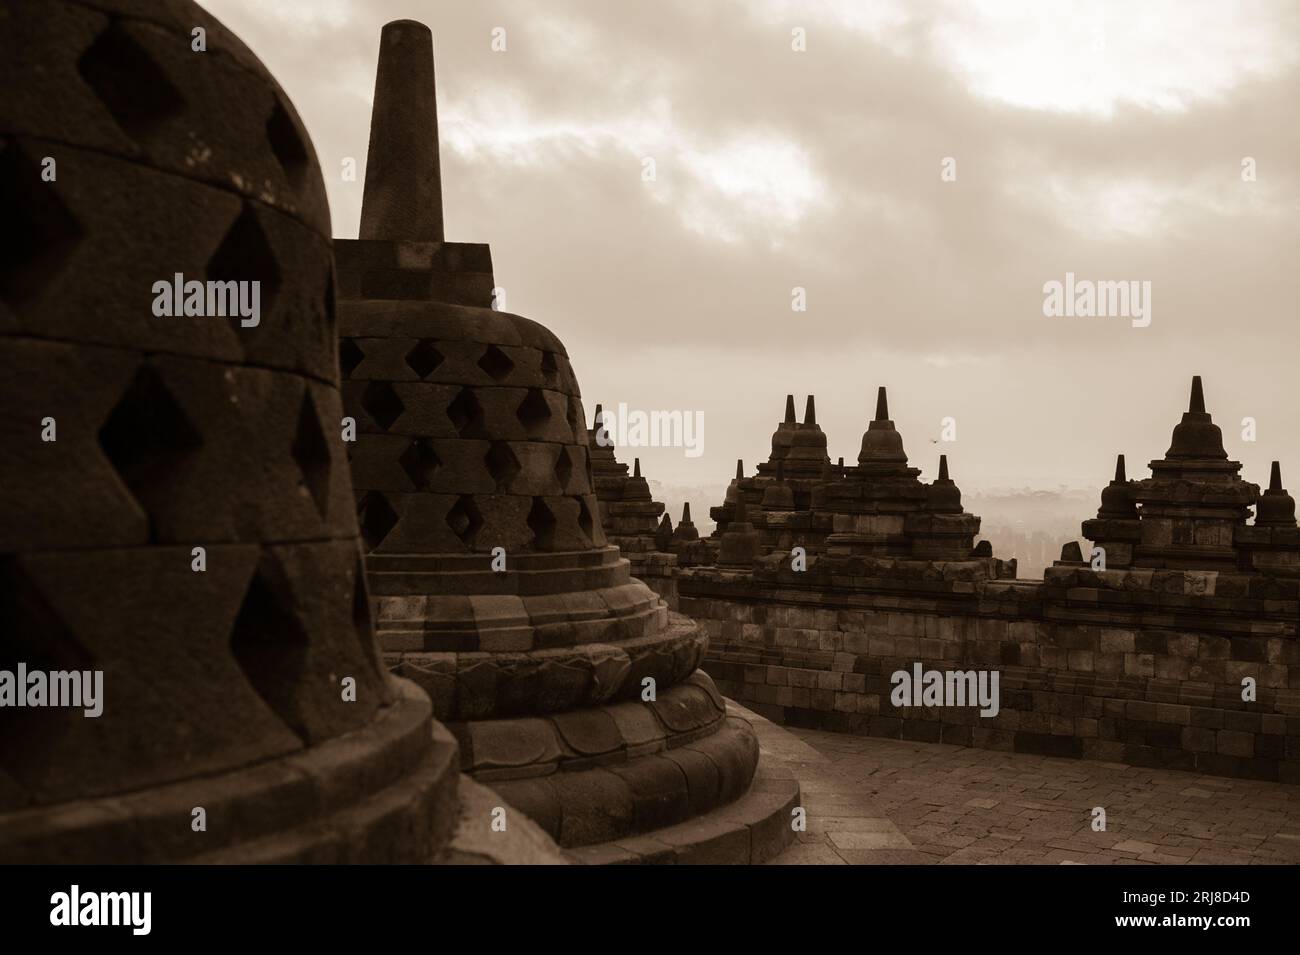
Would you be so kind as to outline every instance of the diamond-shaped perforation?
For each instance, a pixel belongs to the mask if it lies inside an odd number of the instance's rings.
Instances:
[[[125,133],[137,142],[144,142],[169,118],[180,114],[186,108],[183,97],[147,52],[128,34],[119,21],[113,19],[79,59],[77,66],[82,77]]]
[[[459,498],[446,515],[446,523],[451,530],[468,548],[473,549],[475,545],[475,537],[483,525],[483,518],[472,496],[464,495]]]
[[[411,481],[416,490],[428,490],[432,485],[434,477],[442,463],[428,439],[421,438],[413,441],[399,459],[399,463]]]
[[[516,412],[518,419],[530,434],[538,434],[544,430],[551,416],[550,408],[545,397],[540,389],[534,388],[529,390],[525,398],[518,407]]]
[[[73,636],[63,620],[24,571],[20,560],[0,560],[0,671],[15,674],[20,662],[25,664],[29,672],[92,669],[91,657]],[[49,711],[39,708],[0,706],[0,762],[17,779],[32,773],[48,773],[47,735],[60,732],[59,723],[51,721]]]
[[[558,361],[555,354],[550,351],[544,351],[542,356],[541,365],[541,372],[548,385],[555,387],[558,385],[559,371]]]
[[[500,382],[507,378],[514,369],[514,362],[499,348],[495,345],[489,345],[478,362],[479,367],[495,381]]]
[[[306,667],[310,641],[295,607],[294,597],[282,573],[271,573],[265,557],[263,565],[254,573],[233,626],[230,645],[232,653],[247,680],[259,697],[300,737],[307,738],[299,697]]]
[[[574,440],[583,445],[588,439],[580,400],[575,397],[568,397],[566,401],[567,409],[566,417],[570,432],[574,435]]]
[[[507,441],[493,441],[484,459],[488,470],[496,484],[497,490],[505,490],[519,473],[521,469],[521,465]]]
[[[267,317],[271,314],[281,283],[281,272],[274,253],[251,204],[245,202],[240,214],[228,231],[207,265],[206,276],[211,281],[259,282],[259,304],[261,324],[244,329],[238,325],[234,326],[246,332],[255,332],[257,328],[265,327]]]
[[[573,472],[571,456],[568,448],[561,446],[558,450],[558,454],[553,471],[554,476],[559,486],[559,493],[565,494]]]
[[[101,427],[98,437],[103,452],[153,522],[155,509],[160,506],[180,477],[178,471],[182,464],[202,443],[201,437],[153,367],[145,363],[141,367]]]
[[[330,477],[332,460],[328,443],[320,424],[319,414],[309,389],[303,396],[296,433],[291,449],[291,454],[302,474],[302,486],[310,495],[323,521],[327,518]]]
[[[372,490],[365,493],[358,504],[358,521],[362,537],[369,551],[373,551],[381,544],[398,522],[399,517],[382,492]]]
[[[72,249],[81,237],[81,230],[76,221],[58,198],[55,185],[41,181],[39,166],[22,153],[15,142],[0,140],[0,224],[0,298],[16,308],[33,298],[58,279]]]
[[[364,390],[360,400],[362,407],[384,431],[388,431],[406,410],[400,397],[390,383],[385,381],[371,381]]]
[[[342,378],[349,378],[365,358],[364,352],[354,340],[350,338],[340,339],[339,350],[339,361]]]
[[[277,96],[273,111],[266,125],[267,138],[273,154],[284,172],[288,184],[294,192],[300,191],[304,183],[309,164],[308,153],[289,113]]]
[[[579,507],[578,523],[580,528],[590,541],[595,542],[595,534],[594,519],[591,511],[588,505],[587,496],[578,497]]]
[[[419,378],[424,379],[440,366],[444,360],[442,353],[429,340],[421,340],[406,353],[405,362]]]
[[[552,550],[557,522],[554,514],[543,498],[535,497],[527,519],[527,523],[533,534],[532,546],[536,549],[543,550]]]
[[[55,608],[51,606],[16,557],[0,561],[0,671],[15,672],[17,662],[25,662],[29,670],[79,670],[89,668],[91,657],[72,634]],[[0,708],[0,719],[6,713],[6,708]]]
[[[471,389],[467,387],[461,390],[449,405],[446,412],[459,436],[463,438],[486,438],[486,432],[484,411]]]

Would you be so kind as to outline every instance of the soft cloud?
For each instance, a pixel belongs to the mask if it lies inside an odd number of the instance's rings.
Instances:
[[[1300,379],[1292,369],[1300,305],[1300,59],[1300,7],[1291,0],[1053,3],[1042,0],[845,2],[520,1],[392,0],[375,3],[210,0],[208,6],[246,40],[279,78],[307,123],[325,172],[337,236],[355,236],[362,186],[337,175],[343,156],[364,160],[379,29],[390,18],[425,20],[435,33],[448,238],[488,242],[512,308],[548,325],[565,341],[591,400],[705,410],[710,444],[700,460],[658,451],[643,461],[652,476],[684,484],[724,483],[738,457],[762,456],[787,392],[814,393],[835,454],[853,458],[879,383],[891,385],[891,408],[918,466],[933,468],[939,420],[956,416],[961,441],[948,449],[958,481],[1058,484],[1105,473],[1119,450],[1137,462],[1162,454],[1195,372],[1235,455],[1258,481],[1274,456],[1300,474]],[[1043,319],[1042,284],[1069,271],[1091,278],[1152,281],[1153,324]],[[1237,442],[1235,423],[1248,414],[1260,421],[1258,443]],[[790,311],[792,287],[807,289],[808,312]],[[792,27],[806,27],[808,52],[790,50]],[[508,30],[508,52],[491,51],[492,28]],[[1258,181],[1241,180],[1242,157],[1256,160]],[[957,181],[940,180],[943,158],[956,159]],[[656,181],[642,182],[643,158],[656,159]]]

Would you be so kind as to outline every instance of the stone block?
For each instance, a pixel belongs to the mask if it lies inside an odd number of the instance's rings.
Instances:
[[[1245,758],[1249,758],[1255,756],[1254,743],[1255,736],[1251,733],[1228,730],[1216,730],[1216,750],[1217,754]]]

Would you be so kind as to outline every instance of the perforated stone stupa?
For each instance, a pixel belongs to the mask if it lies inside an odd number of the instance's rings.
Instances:
[[[0,19],[0,228],[5,232],[0,274],[0,669],[101,671],[103,714],[87,719],[80,708],[0,708],[0,858],[7,862],[425,862],[445,842],[456,819],[455,744],[431,722],[431,703],[415,686],[385,673],[373,639],[340,421],[329,217],[313,147],[285,93],[242,43],[194,3],[51,2],[6,5]],[[255,328],[224,317],[158,317],[150,311],[153,283],[180,273],[189,280],[260,281],[261,317]],[[206,29],[207,53],[190,50],[194,27]],[[193,826],[195,806],[204,809],[206,827]]]
[[[383,29],[360,240],[338,242],[341,353],[345,409],[359,427],[351,463],[380,638],[387,663],[425,689],[461,744],[462,767],[506,798],[587,862],[674,858],[701,844],[703,830],[688,825],[699,816],[721,811],[743,837],[743,861],[762,859],[790,838],[787,809],[798,787],[753,788],[758,746],[749,723],[729,716],[711,680],[697,669],[707,643],[696,622],[675,614],[631,570],[601,526],[583,405],[564,345],[543,325],[490,308],[493,282],[488,248],[445,242],[435,192],[440,191],[431,34],[419,23],[398,20]],[[409,206],[377,197],[425,196]]]

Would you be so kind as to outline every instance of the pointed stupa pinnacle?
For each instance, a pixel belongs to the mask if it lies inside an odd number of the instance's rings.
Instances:
[[[863,435],[858,461],[859,466],[890,470],[906,468],[907,457],[902,444],[902,439],[889,415],[887,392],[885,385],[878,388],[877,406],[874,418],[869,424]]]
[[[634,467],[633,478],[639,478],[642,476],[640,466],[639,457],[634,459]]]
[[[743,460],[742,459],[738,459],[737,463],[736,472],[736,479],[739,480],[744,478]]]
[[[815,396],[811,394],[807,396],[806,405],[803,423],[805,427],[816,425],[815,400]]]
[[[685,502],[683,506],[683,511],[681,521],[682,524],[687,524],[691,523],[690,505],[689,502]]]
[[[1124,454],[1118,454],[1116,458],[1115,474],[1112,482],[1101,490],[1101,504],[1097,515],[1097,519],[1114,519],[1133,520],[1137,518],[1136,506],[1126,476],[1126,463]]]
[[[1174,430],[1170,447],[1166,454],[1166,459],[1197,458],[1227,460],[1227,454],[1223,446],[1221,429],[1215,425],[1206,410],[1201,376],[1193,376],[1188,409]]]
[[[363,240],[395,240],[443,242],[444,234],[432,34],[427,26],[412,20],[394,20],[382,28],[372,111],[359,236]]]
[[[941,454],[939,462],[938,475],[935,481],[927,488],[926,499],[927,508],[934,511],[944,513],[962,513],[960,491],[949,477],[947,454]]]
[[[786,398],[784,421],[785,424],[796,424],[795,407],[793,394],[788,394]]]
[[[593,425],[593,430],[599,430],[602,424],[603,418],[603,405],[598,403],[595,408],[595,411]]]
[[[1280,467],[1280,462],[1274,460],[1271,465],[1270,481],[1268,489],[1259,496],[1256,506],[1255,522],[1256,526],[1294,528],[1296,524],[1295,514],[1296,508],[1296,501],[1282,486]]]

